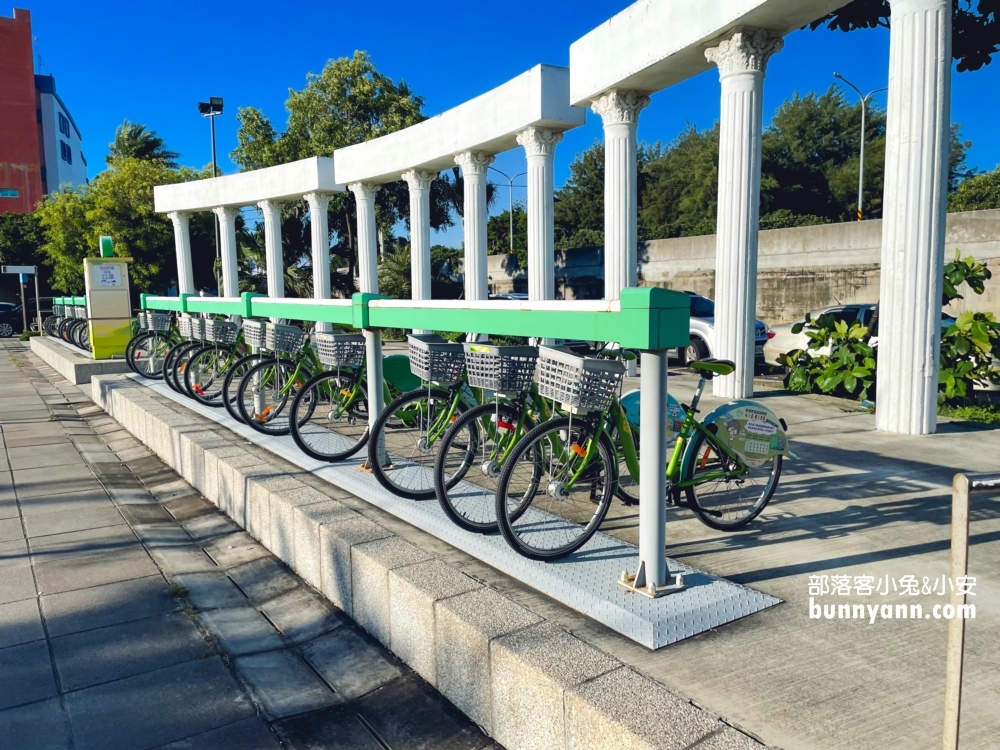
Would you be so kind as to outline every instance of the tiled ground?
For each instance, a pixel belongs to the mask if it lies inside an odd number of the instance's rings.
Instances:
[[[27,352],[24,344],[0,343],[0,636],[0,746],[18,749],[135,750],[166,748],[207,750],[432,748],[465,750],[497,746],[438,693],[235,526],[75,388]]]

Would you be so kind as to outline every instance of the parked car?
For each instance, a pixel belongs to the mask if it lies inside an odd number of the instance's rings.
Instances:
[[[715,302],[708,298],[688,291],[691,301],[690,342],[686,350],[686,361],[691,362],[716,356],[716,345],[714,321],[715,315]],[[764,346],[767,341],[768,329],[764,322],[756,319],[754,332],[755,346],[755,363],[761,366],[764,362]]]
[[[0,338],[8,338],[23,332],[23,320],[22,309],[20,305],[14,305],[10,307],[0,308]]]

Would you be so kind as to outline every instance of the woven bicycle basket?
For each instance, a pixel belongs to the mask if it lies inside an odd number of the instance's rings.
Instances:
[[[466,368],[470,386],[503,393],[516,393],[528,389],[535,375],[539,353],[537,347],[525,346],[499,346],[483,343],[465,343],[464,347]]]
[[[265,320],[243,320],[243,340],[246,342],[247,346],[251,346],[255,349],[264,349],[264,344],[265,334],[270,323]]]
[[[313,336],[320,362],[327,366],[355,368],[361,366],[365,357],[365,338],[360,334],[341,334],[319,333]]]
[[[436,334],[409,334],[408,339],[409,353],[411,372],[425,381],[442,384],[451,384],[460,381],[465,363],[465,357],[462,343],[449,343]]]
[[[565,406],[590,411],[597,411],[609,408],[613,399],[618,392],[626,369],[622,361],[582,357],[564,349],[551,347],[539,347],[539,392],[542,397],[551,399]]]
[[[295,326],[272,324],[266,327],[264,348],[280,354],[296,355],[303,349],[307,336],[303,330]]]

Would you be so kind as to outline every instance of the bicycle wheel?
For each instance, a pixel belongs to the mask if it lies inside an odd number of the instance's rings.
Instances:
[[[614,447],[605,432],[594,446],[592,425],[585,419],[556,418],[540,425],[528,433],[517,445],[504,465],[497,488],[495,509],[500,530],[509,544],[522,555],[531,559],[549,561],[562,558],[581,548],[596,532],[608,512],[616,484],[616,468]],[[589,463],[583,463],[589,454]]]
[[[89,324],[85,321],[83,321],[77,334],[77,338],[78,346],[88,352],[92,351],[90,337]]]
[[[237,392],[236,405],[245,423],[257,431],[269,435],[287,435],[290,431],[290,407],[297,390],[302,387],[301,378],[308,378],[308,373],[302,372],[296,373],[296,363],[288,360],[265,359],[259,362],[244,375],[240,382]]]
[[[369,440],[369,458],[367,465],[382,486],[401,497],[417,500],[434,498],[434,460],[438,444],[451,423],[449,413],[452,409],[453,394],[446,390],[437,388],[429,390],[425,388],[402,395],[388,404],[374,425]],[[459,417],[466,409],[459,398],[451,418]],[[382,446],[389,465],[384,467],[378,457],[377,446]]]
[[[227,346],[209,345],[193,353],[184,372],[184,385],[188,395],[200,403],[213,407],[221,407],[222,383],[234,359],[233,351]]]
[[[243,422],[243,418],[237,406],[237,397],[238,389],[243,377],[258,363],[263,359],[261,354],[249,354],[236,360],[226,374],[223,380],[221,398],[224,407],[231,417],[239,422]]]
[[[68,337],[71,325],[76,319],[68,318],[63,318],[60,323],[57,331],[59,338],[68,342],[70,341]]]
[[[180,394],[184,394],[183,387],[178,379],[178,375],[183,375],[188,354],[194,349],[200,347],[200,342],[184,341],[172,347],[168,353],[164,365],[164,380],[172,390]]]
[[[481,405],[468,410],[453,423],[441,441],[434,467],[434,492],[446,515],[461,528],[478,533],[491,533],[497,530],[495,495],[502,466],[502,460],[519,438],[534,427],[534,422],[527,417],[523,426],[517,427],[522,414],[509,403]]]
[[[57,334],[57,330],[60,320],[61,319],[53,315],[47,317],[43,322],[43,329],[46,334],[51,337],[55,337]]]
[[[341,368],[319,373],[308,381],[296,394],[292,404],[289,424],[292,437],[298,447],[309,456],[318,460],[329,462],[344,460],[354,455],[366,444],[368,435],[368,419],[367,394],[363,383],[355,393],[358,376],[352,369]]]
[[[130,342],[131,349],[126,351],[126,360],[130,368],[139,375],[151,379],[163,379],[164,362],[169,346],[169,342],[165,334],[152,331],[148,331],[133,338]]]
[[[747,524],[760,514],[773,495],[780,477],[782,465],[782,455],[769,459],[762,467],[747,467],[741,475],[731,478],[722,477],[704,481],[685,488],[686,497],[692,509],[703,523],[714,529],[726,531],[737,529]],[[735,462],[722,453],[704,433],[699,433],[698,437],[686,451],[681,474],[682,482],[698,481],[698,476],[735,470]]]
[[[640,502],[639,482],[639,476],[633,476],[627,464],[622,446],[618,437],[618,432],[616,428],[611,439],[615,447],[618,467],[618,481],[615,494],[626,505],[634,505]],[[638,428],[634,425],[630,425],[632,436],[635,445],[637,456],[640,450],[639,441],[640,437]]]

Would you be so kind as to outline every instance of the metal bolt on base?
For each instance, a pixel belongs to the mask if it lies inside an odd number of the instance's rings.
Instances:
[[[642,561],[636,575],[630,575],[627,571],[623,571],[618,582],[620,586],[632,593],[638,593],[650,598],[657,598],[684,590],[686,586],[681,573],[671,574],[668,570],[667,577],[668,583],[659,586],[651,582],[646,584],[645,562]]]

